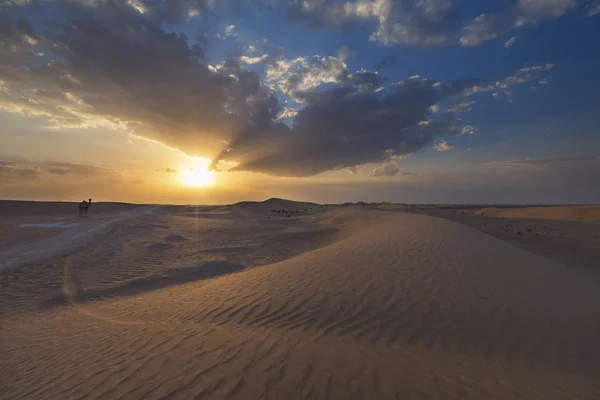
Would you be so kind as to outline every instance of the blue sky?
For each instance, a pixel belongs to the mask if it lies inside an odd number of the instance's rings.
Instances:
[[[142,0],[43,1],[9,2],[0,7],[1,37],[4,43],[0,74],[0,161],[0,198],[71,199],[91,190],[108,200],[156,202],[225,202],[278,195],[317,201],[369,200],[373,201],[559,203],[600,201],[600,156],[599,73],[600,1],[550,0],[496,0],[492,1],[412,0],[185,1],[157,2]],[[180,187],[172,173],[200,163],[209,167],[217,185],[199,188]],[[323,185],[331,185],[324,196]]]

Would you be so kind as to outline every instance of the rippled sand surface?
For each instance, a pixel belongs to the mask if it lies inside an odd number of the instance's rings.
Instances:
[[[535,399],[597,399],[600,395],[600,285],[551,260],[527,252],[470,227],[432,216],[362,207],[308,209],[301,205],[292,213],[272,213],[273,208],[250,204],[243,207],[196,208],[192,207],[142,207],[69,222],[42,235],[37,227],[23,234],[20,243],[9,242],[0,249],[0,319],[0,362],[3,399],[162,399],[410,399],[414,398]],[[20,223],[39,224],[57,222],[43,214]]]

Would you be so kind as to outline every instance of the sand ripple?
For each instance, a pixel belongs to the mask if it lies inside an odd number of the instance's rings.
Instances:
[[[600,358],[600,286],[556,264],[464,226],[434,217],[389,211],[336,210],[314,217],[320,228],[299,225],[292,232],[256,219],[238,224],[232,219],[205,218],[202,233],[239,232],[262,223],[267,236],[254,235],[254,241],[235,244],[237,251],[205,251],[222,245],[204,246],[211,236],[196,236],[177,224],[189,224],[190,217],[147,216],[138,223],[177,225],[179,234],[157,230],[140,247],[131,241],[117,244],[138,228],[130,222],[113,228],[113,241],[47,263],[49,285],[61,285],[51,290],[40,283],[45,279],[34,274],[35,266],[27,266],[2,274],[3,328],[1,334],[2,398],[221,399],[311,399],[320,398],[355,399],[454,398],[595,399],[599,396]],[[164,269],[165,261],[147,247],[173,233],[188,240],[171,240],[173,248],[162,250],[161,257],[186,259],[189,246],[199,255],[229,258],[226,263]],[[322,235],[330,229],[340,230],[335,240]],[[98,271],[99,259],[105,259],[106,271]],[[258,260],[273,260],[262,267]]]

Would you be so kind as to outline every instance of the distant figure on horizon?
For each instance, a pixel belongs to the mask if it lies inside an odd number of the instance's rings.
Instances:
[[[88,210],[92,201],[91,197],[89,200],[90,201],[82,201],[79,205],[79,216],[87,216]]]

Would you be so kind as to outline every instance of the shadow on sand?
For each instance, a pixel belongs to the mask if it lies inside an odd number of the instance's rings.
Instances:
[[[187,283],[213,278],[218,276],[242,271],[246,268],[241,265],[224,261],[204,261],[189,265],[162,270],[156,272],[148,276],[132,279],[109,287],[84,291],[77,291],[69,295],[66,290],[62,291],[53,297],[42,302],[42,307],[49,308],[67,304],[71,302],[79,303],[109,298],[134,296],[138,294]]]

